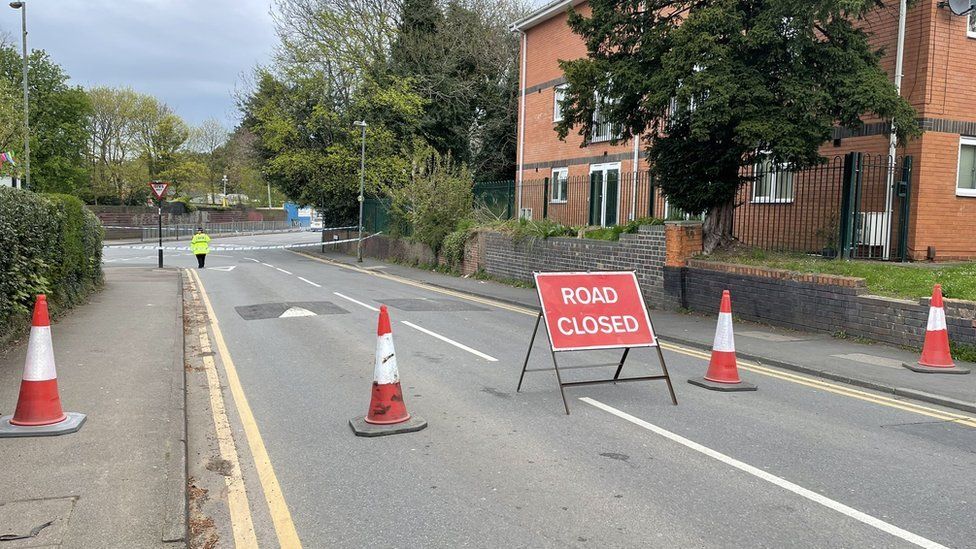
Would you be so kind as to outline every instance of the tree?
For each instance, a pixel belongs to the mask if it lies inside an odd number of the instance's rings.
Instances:
[[[144,181],[137,182],[130,179],[132,170],[126,165],[133,160],[136,147],[135,117],[141,96],[130,88],[95,87],[87,91],[92,108],[88,123],[89,143],[87,149],[92,200],[96,201],[110,194],[114,194],[121,203],[128,202],[137,185],[143,185]]]
[[[189,128],[181,118],[174,113],[170,107],[151,96],[141,96],[137,104],[134,124],[140,155],[147,168],[151,178],[158,178],[161,173],[173,167],[177,160],[177,154],[189,138]]]
[[[208,173],[207,177],[210,184],[210,195],[212,202],[216,193],[217,180],[222,176],[227,162],[220,153],[221,149],[228,142],[229,132],[217,118],[208,118],[202,122],[200,126],[191,129],[189,141],[190,149],[204,155],[206,168]]]
[[[91,107],[88,97],[80,87],[68,85],[68,75],[42,50],[33,50],[29,57],[28,68],[30,141],[31,184],[34,190],[50,192],[76,193],[87,184],[86,163],[86,152],[88,139],[87,122]],[[8,44],[0,47],[0,77],[19,90],[23,83],[22,58],[16,49]],[[23,159],[23,147],[21,143],[14,151]]]
[[[730,243],[735,192],[744,181],[741,170],[762,158],[802,169],[822,161],[818,148],[829,138],[835,122],[848,127],[860,127],[864,115],[894,121],[900,140],[920,134],[913,109],[898,93],[879,64],[880,53],[871,49],[866,32],[855,23],[869,11],[883,7],[882,0],[591,0],[592,17],[571,13],[569,26],[587,42],[588,58],[560,62],[569,84],[564,105],[564,119],[556,127],[563,138],[575,126],[587,141],[598,118],[616,123],[624,140],[640,135],[646,146],[651,169],[672,205],[685,211],[706,212],[704,251]]]
[[[0,151],[8,151],[19,150],[23,143],[23,112],[21,91],[17,89],[8,80],[0,78]],[[0,170],[5,174],[13,174],[15,167],[9,163],[4,163]]]

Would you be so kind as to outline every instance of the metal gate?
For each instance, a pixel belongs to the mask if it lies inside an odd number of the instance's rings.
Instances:
[[[840,212],[841,223],[839,237],[841,257],[847,259],[907,260],[907,241],[910,206],[912,166],[912,156],[891,158],[885,155],[872,155],[861,153],[849,153],[845,158],[843,183],[841,191]]]

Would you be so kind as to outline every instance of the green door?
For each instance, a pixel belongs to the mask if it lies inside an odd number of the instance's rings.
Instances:
[[[592,171],[590,175],[591,179],[590,184],[590,197],[588,225],[600,225],[602,220],[602,208],[604,192],[603,175],[603,171]]]
[[[605,197],[603,226],[612,226],[618,224],[618,208],[619,186],[619,180],[620,176],[618,168],[613,168],[605,171],[604,174],[605,187],[604,196]]]

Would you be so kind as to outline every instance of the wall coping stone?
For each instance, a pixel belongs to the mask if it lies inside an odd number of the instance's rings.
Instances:
[[[699,221],[689,220],[669,220],[664,222],[666,226],[667,225],[682,226],[703,226],[703,222]]]
[[[860,278],[828,274],[808,273],[758,266],[729,263],[722,263],[697,259],[689,259],[687,263],[689,267],[735,274],[801,282],[858,289],[867,287],[864,279]]]

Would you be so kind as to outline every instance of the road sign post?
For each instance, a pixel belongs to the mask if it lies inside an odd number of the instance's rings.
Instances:
[[[673,405],[677,402],[664,358],[634,272],[629,271],[587,273],[563,272],[534,273],[541,309],[535,324],[517,388],[519,393],[526,372],[550,371],[546,368],[528,370],[528,363],[540,325],[545,324],[554,370],[567,416],[569,412],[564,387],[635,381],[660,380],[666,381]],[[558,352],[623,349],[623,353],[618,362],[600,366],[615,366],[616,370],[612,378],[569,382],[562,381],[557,359]],[[663,374],[623,378],[619,377],[632,348],[655,347]]]
[[[157,249],[158,253],[158,268],[163,268],[163,258],[162,235],[161,210],[162,198],[168,189],[169,183],[165,182],[154,181],[149,183],[151,189],[157,200],[158,238],[158,245]]]

